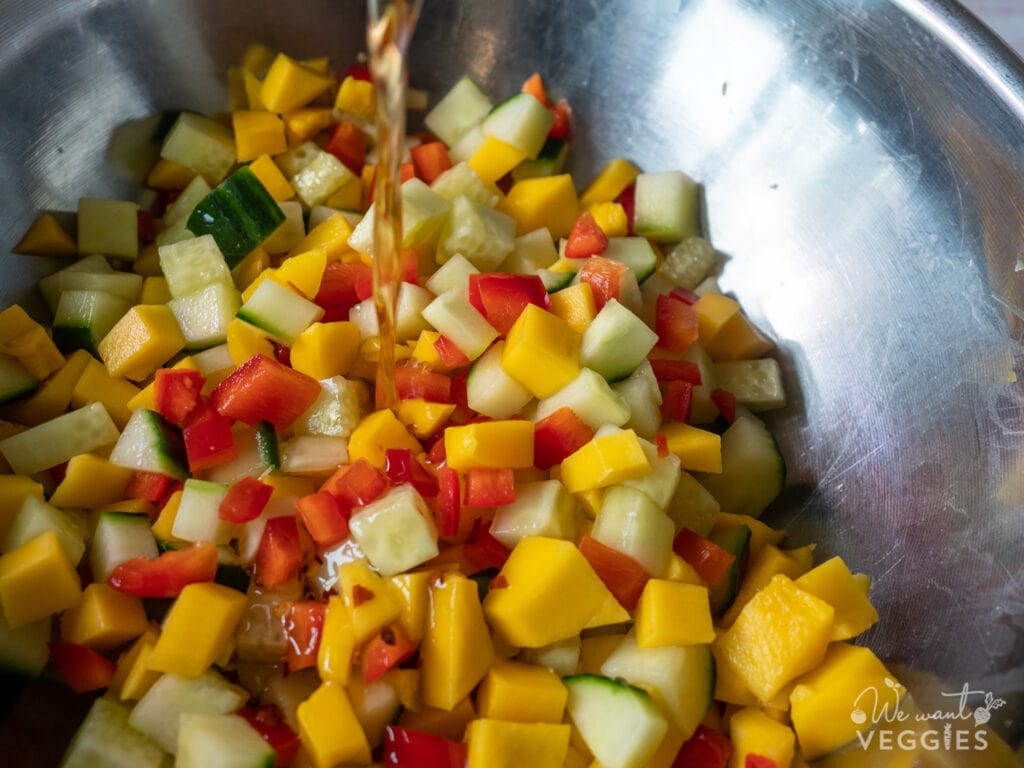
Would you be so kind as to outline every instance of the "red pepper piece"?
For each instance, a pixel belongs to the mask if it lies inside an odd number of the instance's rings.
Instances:
[[[666,458],[670,455],[670,451],[666,435],[662,433],[658,433],[656,436],[656,443],[658,456],[661,458]]]
[[[336,497],[327,491],[322,490],[296,499],[296,508],[308,532],[320,551],[328,549],[346,539],[350,533],[348,515]]]
[[[343,119],[336,124],[332,130],[325,150],[330,152],[358,177],[362,173],[366,160],[368,141],[366,134],[355,123]]]
[[[185,449],[190,471],[197,472],[236,458],[238,454],[229,418],[211,407],[197,409],[183,431]]]
[[[511,551],[489,533],[490,523],[484,524],[478,519],[474,524],[474,530],[463,548],[463,556],[477,572],[491,568],[500,569],[508,558]]]
[[[579,549],[602,581],[623,607],[629,610],[634,610],[650,575],[642,565],[627,555],[616,550],[589,536],[584,536],[579,542]]]
[[[510,468],[469,468],[466,478],[465,503],[467,507],[486,508],[508,505],[515,501],[515,481],[514,470]]]
[[[106,688],[110,686],[117,664],[90,648],[70,642],[52,641],[47,643],[51,659],[64,682],[71,691],[81,694]]]
[[[372,268],[361,261],[333,262],[327,265],[324,271],[320,286],[314,302],[325,310],[322,322],[348,321],[350,309],[368,296],[360,296],[360,284],[364,283],[369,286],[370,293],[372,293]]]
[[[594,430],[584,422],[569,407],[562,407],[536,423],[534,435],[534,465],[540,469],[548,469],[558,464],[593,438]]]
[[[403,768],[464,768],[468,758],[468,746],[464,743],[451,741],[435,735],[413,730],[395,725],[387,725],[384,733],[383,760],[386,765],[403,766]]]
[[[726,768],[733,750],[732,745],[725,735],[704,725],[699,725],[693,735],[684,744],[673,763],[671,768]]]
[[[675,421],[683,423],[688,421],[690,415],[692,400],[693,385],[687,381],[679,380],[670,380],[663,386],[661,411],[664,416]]]
[[[627,217],[628,227],[628,231],[630,235],[634,234],[635,194],[635,184],[629,184],[619,196],[616,201],[622,206]]]
[[[711,394],[711,399],[718,408],[723,417],[730,425],[735,421],[737,404],[735,394],[721,389],[714,389]]]
[[[221,519],[233,523],[244,523],[256,519],[262,512],[266,506],[273,492],[273,487],[252,477],[244,477],[229,488],[227,493],[220,503],[218,514]]]
[[[746,755],[744,763],[744,768],[777,768],[777,764],[773,759],[760,755],[751,753]]]
[[[671,352],[681,353],[687,350],[699,336],[699,325],[696,312],[691,305],[669,294],[662,294],[657,297],[655,315],[655,330],[659,338],[658,346]]]
[[[608,248],[608,237],[597,223],[592,213],[585,211],[578,218],[572,228],[566,243],[565,252],[565,257],[571,259],[584,259],[601,254]]]
[[[156,224],[153,215],[149,210],[137,210],[137,226],[138,236],[140,243],[148,243],[154,241],[157,233]]]
[[[417,645],[396,622],[383,628],[367,642],[362,651],[362,675],[364,684],[369,684],[377,680],[389,670],[397,666],[415,653],[417,649]]]
[[[133,474],[126,487],[125,492],[126,498],[148,501],[157,504],[168,496],[172,491],[171,486],[178,483],[164,474],[138,471]]]
[[[436,141],[424,143],[410,149],[410,154],[416,175],[426,183],[430,184],[443,173],[452,167],[452,163],[446,147],[443,142]]]
[[[437,403],[451,403],[451,377],[442,373],[433,372],[414,365],[400,365],[395,368],[395,383],[399,399],[421,399]]]
[[[436,478],[414,458],[410,449],[385,449],[385,473],[392,484],[397,485],[408,483],[412,485],[421,496],[428,497],[438,496],[438,483]]]
[[[289,671],[293,672],[317,665],[318,652],[322,636],[322,631],[325,609],[325,603],[317,601],[299,601],[291,604],[285,617],[286,659]]]
[[[468,295],[471,303],[488,321],[497,330],[503,335],[507,334],[528,304],[534,304],[545,309],[550,301],[542,280],[536,275],[523,275],[507,273],[480,273],[470,275]]]
[[[720,547],[716,544],[700,536],[688,528],[682,528],[673,542],[673,550],[696,570],[703,580],[711,586],[719,584],[725,577],[735,561],[735,555]]]
[[[361,458],[350,465],[341,467],[323,483],[320,489],[329,492],[337,498],[343,510],[348,510],[368,504],[383,494],[388,487],[388,478],[365,459]]]
[[[211,404],[223,415],[253,426],[264,419],[280,430],[285,429],[315,401],[321,390],[319,382],[311,377],[281,364],[265,356],[256,354],[229,375],[215,388],[210,397]]]
[[[566,141],[571,141],[573,133],[573,129],[572,110],[568,102],[564,99],[560,99],[557,103],[548,108],[553,112],[555,119],[547,135],[548,138]]]
[[[649,360],[656,379],[660,382],[676,380],[685,381],[695,386],[701,385],[702,379],[699,367],[691,361],[682,360],[656,359]]]
[[[469,359],[461,349],[452,341],[444,335],[440,335],[433,345],[442,362],[448,369],[452,369],[460,367],[470,362]]]
[[[439,470],[438,477],[439,490],[436,505],[436,514],[438,521],[439,535],[443,538],[454,538],[458,533],[461,514],[461,486],[458,472],[450,467],[443,467]]]
[[[264,529],[256,555],[254,575],[259,584],[268,589],[273,589],[282,585],[294,578],[301,568],[303,555],[296,517],[292,515],[270,518]]]
[[[187,584],[214,581],[217,569],[217,549],[211,542],[204,542],[183,549],[166,551],[153,560],[140,557],[126,561],[116,566],[108,580],[109,586],[121,592],[138,597],[151,598],[175,598]]]
[[[202,390],[205,380],[198,371],[185,369],[163,369],[156,370],[154,384],[154,395],[156,410],[171,423],[181,425],[189,415],[200,404]]]
[[[699,294],[692,291],[681,286],[677,286],[670,291],[668,295],[688,305],[695,305],[700,298]]]
[[[372,75],[369,66],[365,63],[357,62],[350,65],[343,74],[343,79],[346,77],[352,77],[353,79],[372,82]]]
[[[612,298],[618,299],[620,295],[622,277],[629,269],[625,264],[599,256],[593,256],[586,260],[579,272],[579,281],[590,284],[594,295],[596,309],[599,311]]]
[[[415,170],[413,165],[410,161],[409,163],[402,163],[400,170],[400,182],[403,183],[415,176]],[[376,189],[376,169],[374,169],[369,190],[368,201],[370,205],[374,200]]]
[[[244,718],[276,752],[276,768],[284,768],[292,763],[296,756],[300,745],[300,738],[286,723],[282,712],[276,705],[269,704],[256,707],[246,706],[237,713]]]

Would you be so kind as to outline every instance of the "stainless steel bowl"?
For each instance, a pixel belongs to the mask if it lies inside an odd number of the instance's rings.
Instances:
[[[573,170],[584,180],[611,156],[625,155],[647,169],[684,169],[705,184],[707,233],[729,259],[721,282],[778,341],[792,402],[773,421],[789,465],[789,486],[770,518],[791,530],[794,543],[818,542],[821,557],[840,552],[852,567],[875,576],[873,595],[883,620],[864,638],[885,660],[934,673],[953,691],[966,683],[1008,701],[991,721],[1013,744],[1021,741],[1024,686],[1024,390],[1020,382],[1024,271],[1024,64],[953,1],[929,0],[429,0],[412,48],[412,84],[438,92],[466,72],[494,95],[508,92],[537,69],[573,104],[580,125]],[[0,0],[0,244],[12,247],[39,209],[74,210],[78,196],[137,196],[135,154],[157,110],[184,107],[217,112],[225,107],[224,71],[248,43],[259,41],[302,57],[328,52],[343,63],[363,48],[362,4],[356,0],[251,0],[243,5],[229,0]],[[49,263],[8,255],[0,295],[4,303],[23,296]]]

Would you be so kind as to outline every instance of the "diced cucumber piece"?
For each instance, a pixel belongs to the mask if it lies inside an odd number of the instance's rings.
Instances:
[[[205,479],[218,483],[230,485],[247,476],[258,477],[273,466],[267,459],[271,449],[268,444],[272,439],[274,456],[277,457],[277,447],[276,434],[269,423],[260,422],[270,428],[268,433],[260,433],[259,428],[238,424],[233,427],[232,433],[238,455],[235,459],[214,466],[204,472]]]
[[[386,677],[366,685],[359,676],[354,676],[347,689],[354,713],[370,744],[376,746],[383,744],[385,728],[396,720],[402,710],[402,704],[395,685]]]
[[[186,350],[204,349],[225,343],[228,325],[234,318],[240,307],[241,301],[239,293],[235,287],[226,283],[216,282],[190,294],[172,299],[168,304],[179,326],[186,341]]]
[[[580,363],[595,371],[610,381],[619,381],[631,375],[658,342],[658,335],[639,318],[616,299],[611,298],[584,331],[580,349]]]
[[[323,203],[335,193],[355,179],[354,175],[339,159],[329,152],[321,151],[297,173],[291,177],[291,182],[302,202],[309,207]]]
[[[92,254],[74,262],[68,266],[41,279],[38,284],[39,290],[50,309],[54,309],[59,302],[60,294],[64,289],[62,283],[68,272],[102,273],[109,274],[115,272],[102,254]]]
[[[570,286],[578,274],[572,271],[558,271],[550,269],[539,269],[536,273],[541,279],[547,292],[551,294]]]
[[[456,198],[452,204],[451,212],[437,247],[436,260],[442,264],[456,254],[460,254],[481,271],[493,271],[514,250],[516,222],[513,218],[496,210],[480,205],[462,196]]]
[[[673,242],[698,235],[700,231],[699,216],[699,188],[696,182],[680,171],[668,171],[653,173],[642,173],[637,176],[635,186],[633,231],[656,242]]]
[[[437,544],[438,534],[430,512],[420,494],[408,483],[393,488],[380,498],[365,506],[352,516],[349,523],[352,535],[360,546],[375,569],[386,577],[408,570],[437,556],[439,550]]]
[[[179,196],[168,206],[163,219],[164,228],[169,228],[179,224],[185,227],[187,221],[195,207],[213,189],[201,175],[196,175],[181,192]]]
[[[429,324],[423,316],[423,311],[435,298],[434,292],[413,283],[403,281],[399,286],[396,305],[395,322],[395,331],[396,341],[401,342],[417,338],[423,330],[429,330]]]
[[[469,278],[472,274],[477,274],[481,272],[461,254],[454,254],[431,275],[425,283],[425,287],[438,296],[449,290],[456,289],[467,291]]]
[[[584,741],[598,762],[606,768],[643,768],[655,753],[668,729],[668,723],[648,694],[644,690],[612,678],[586,674],[562,678],[568,690],[567,710]]]
[[[636,643],[635,633],[631,631],[602,664],[601,673],[647,689],[663,706],[684,738],[689,739],[711,707],[715,688],[715,670],[714,661],[709,645],[667,646],[652,648],[639,648]]]
[[[234,363],[230,355],[229,347],[225,343],[192,354],[192,360],[199,372],[208,379],[213,374],[234,368]]]
[[[0,353],[0,404],[9,403],[27,396],[34,392],[40,385],[40,381],[31,374],[18,359],[4,353]]]
[[[480,123],[493,108],[489,99],[467,76],[463,76],[427,114],[424,119],[425,126],[446,144],[450,146],[454,143],[470,128]]]
[[[275,162],[286,177],[290,178],[301,172],[305,167],[314,161],[323,150],[314,142],[308,141],[289,149],[285,152],[274,157]]]
[[[449,155],[452,161],[456,163],[468,162],[473,157],[483,144],[486,138],[481,125],[475,125],[470,128],[453,144],[449,148]]]
[[[90,562],[92,574],[95,581],[106,582],[116,566],[126,561],[139,557],[154,559],[158,554],[156,542],[149,523],[148,516],[134,513],[108,511],[100,514],[90,546]]]
[[[176,479],[184,479],[188,474],[184,457],[184,452],[179,437],[157,412],[140,409],[133,412],[109,457],[110,462],[116,465],[138,470],[164,474]]]
[[[641,237],[613,237],[608,239],[608,246],[601,256],[624,264],[630,268],[635,276],[638,283],[642,283],[653,274],[657,265],[657,255],[647,238]]]
[[[691,392],[690,423],[696,425],[709,424],[719,417],[719,409],[712,399],[710,394],[719,387],[715,375],[713,362],[701,343],[697,340],[681,355],[681,359],[696,364],[700,372],[702,383],[698,386],[694,386]]]
[[[558,479],[543,481],[523,484],[517,487],[515,501],[498,509],[490,528],[490,534],[511,549],[522,539],[532,535],[574,541],[579,522],[579,512],[575,500]]]
[[[235,163],[236,155],[234,141],[228,127],[210,118],[198,114],[182,112],[167,135],[160,152],[161,157],[184,166],[204,176],[208,182],[215,184],[221,180]]]
[[[660,456],[656,446],[647,440],[640,438],[640,444],[651,466],[651,472],[641,477],[623,481],[623,485],[642,491],[652,499],[659,509],[666,511],[675,493],[680,478],[680,462],[679,457],[670,452],[664,457]]]
[[[361,340],[365,340],[379,336],[379,320],[377,314],[376,305],[372,297],[366,299],[350,308],[348,320],[358,327]]]
[[[542,647],[521,649],[517,657],[519,661],[551,669],[558,675],[562,677],[575,674],[578,669],[582,650],[580,637],[578,635]]]
[[[334,471],[339,466],[349,462],[348,438],[322,435],[301,435],[292,438],[281,447],[281,471],[287,474],[304,475],[320,475]]]
[[[458,162],[435,179],[431,186],[435,193],[447,201],[452,202],[461,195],[480,205],[492,208],[498,204],[501,198],[500,194],[497,189],[483,181],[470,167],[466,161]]]
[[[751,534],[751,528],[744,524],[732,528],[714,531],[708,534],[708,539],[736,557],[723,580],[709,590],[710,605],[713,616],[720,617],[726,612],[735,600],[748,557]]]
[[[85,719],[79,727],[60,764],[61,768],[161,768],[165,765],[163,749],[154,741],[132,726],[129,721],[130,709],[110,698],[98,698],[93,703]]]
[[[12,629],[0,610],[0,685],[8,686],[12,681],[21,681],[38,677],[45,667],[49,657],[49,650],[47,644],[51,638],[51,617],[17,627]]]
[[[320,435],[341,438],[348,438],[361,419],[364,412],[365,387],[362,383],[339,376],[320,380],[321,393],[310,407],[292,424],[296,435]],[[279,464],[276,454],[276,433],[273,434],[274,456],[262,455],[268,464],[275,466]],[[273,432],[273,426],[263,421],[260,426],[265,425]]]
[[[513,182],[517,182],[523,179],[555,175],[563,172],[568,154],[569,143],[561,139],[548,138],[545,142],[535,159],[527,159],[518,164],[511,172]]]
[[[756,418],[738,417],[722,436],[722,474],[699,475],[698,478],[720,504],[723,512],[759,517],[765,509],[781,492],[785,481],[786,469],[783,457],[771,432]]]
[[[138,223],[138,204],[130,201],[109,200],[92,198],[80,198],[78,204],[77,226],[78,252],[88,254],[97,253],[116,258],[132,260],[137,258],[139,250]]]
[[[440,295],[423,310],[423,317],[437,330],[450,339],[471,361],[480,356],[498,336],[498,332],[469,301],[464,290],[452,289]]]
[[[499,267],[501,271],[511,272],[519,274],[536,274],[539,270],[548,268],[558,260],[558,253],[549,230],[545,227],[525,233],[515,239],[513,251]]]
[[[708,535],[720,510],[720,504],[694,476],[684,470],[680,470],[676,490],[668,506],[667,513],[674,522],[676,532],[685,527],[704,537]]]
[[[485,136],[492,136],[522,151],[527,158],[536,158],[544,145],[549,131],[554,122],[554,114],[533,95],[522,92],[514,95],[498,105],[487,115],[482,124],[482,129]]]
[[[473,410],[495,419],[505,419],[520,412],[533,397],[531,392],[505,372],[501,364],[501,360],[505,344],[504,341],[497,341],[471,367],[466,382],[468,406]]]
[[[713,364],[717,387],[733,394],[737,402],[756,412],[781,408],[785,406],[786,400],[779,363],[773,357],[747,360],[725,361]]]
[[[233,268],[249,253],[272,234],[284,220],[285,216],[273,198],[248,166],[243,166],[215,188],[202,200],[198,203],[188,219],[187,228],[197,235],[209,234],[213,236],[229,268]]]
[[[597,515],[590,535],[603,544],[627,555],[642,565],[649,574],[656,578],[662,578],[668,573],[672,552],[674,526],[671,520],[647,494],[638,489],[622,485],[616,485],[607,490]]]
[[[273,469],[280,469],[280,457],[278,436],[275,427],[270,422],[260,421],[256,426],[255,436],[257,449],[261,461],[267,466]]]
[[[158,249],[161,269],[166,279],[171,296],[176,298],[190,295],[214,283],[220,283],[233,286],[230,270],[214,238],[210,235],[204,235],[163,246]]]
[[[209,541],[219,546],[229,544],[236,526],[219,518],[219,505],[227,494],[228,486],[215,482],[190,478],[185,481],[179,506],[172,529],[173,537],[194,542]]]
[[[640,437],[650,440],[654,439],[660,426],[662,417],[660,409],[662,398],[658,383],[649,362],[643,361],[629,377],[612,385],[612,389],[624,399],[630,411],[630,419],[622,426],[627,429],[633,429]]]
[[[301,202],[289,200],[290,201],[278,202],[278,206],[285,215],[285,219],[263,244],[263,248],[270,254],[282,254],[288,252],[303,239],[306,233],[306,224],[303,217],[303,210]],[[310,227],[316,226],[311,221]]]
[[[273,339],[288,346],[293,344],[300,333],[323,316],[325,310],[313,302],[303,297],[272,279],[263,280],[237,312],[237,317],[263,330]]]
[[[166,751],[173,754],[177,752],[180,720],[182,714],[227,714],[237,711],[250,696],[247,691],[230,683],[214,671],[208,671],[195,678],[188,678],[172,673],[162,675],[135,706],[128,718],[129,724],[150,738]]]
[[[86,453],[118,441],[118,429],[101,403],[95,402],[13,435],[0,441],[0,452],[17,474],[30,475],[68,461],[71,457],[80,453]]]
[[[719,294],[723,293],[719,282],[717,276],[711,275],[706,278],[697,285],[693,290],[699,297],[709,293]]]
[[[97,346],[99,342],[132,306],[132,302],[122,297],[104,291],[90,290],[63,290],[60,295],[56,310],[52,331],[53,340],[62,353],[66,355],[77,349],[83,349],[98,357]]]
[[[695,289],[719,264],[720,257],[710,242],[700,237],[694,236],[686,239],[676,245],[665,254],[664,261],[657,271],[659,275],[671,283],[670,288],[678,286],[691,290]]]
[[[433,240],[446,222],[452,204],[439,195],[418,178],[412,178],[401,184],[403,248],[410,249],[425,245]],[[349,238],[348,243],[354,250],[370,256],[374,256],[373,237],[373,221],[375,214],[375,208],[372,204]]]
[[[276,764],[276,752],[267,741],[240,716],[232,714],[208,714],[188,713],[181,715],[175,768],[273,768]]]
[[[0,551],[6,553],[44,533],[52,531],[56,536],[61,548],[73,565],[77,565],[85,552],[85,519],[82,514],[60,509],[35,496],[27,496],[13,519],[0,547]]]
[[[620,395],[613,390],[602,376],[588,368],[582,368],[579,375],[571,382],[550,397],[542,399],[538,404],[535,420],[539,421],[562,407],[567,407],[573,410],[579,418],[595,430],[605,425],[621,426],[629,420],[630,415],[628,406]]]
[[[60,296],[63,292],[72,290],[87,291],[103,291],[114,295],[134,304],[140,293],[143,279],[141,275],[126,272],[110,271],[105,272],[68,269],[57,272],[40,280],[39,288],[51,312],[55,315],[59,302]]]

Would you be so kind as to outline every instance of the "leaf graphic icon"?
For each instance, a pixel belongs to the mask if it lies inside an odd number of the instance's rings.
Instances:
[[[897,683],[893,680],[885,676],[884,681],[885,685],[889,687],[894,689],[897,687]]]

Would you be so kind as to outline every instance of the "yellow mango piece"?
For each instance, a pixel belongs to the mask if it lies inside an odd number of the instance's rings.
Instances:
[[[151,530],[156,538],[162,541],[179,542],[185,541],[174,536],[172,532],[181,500],[182,494],[182,490],[177,490],[170,495],[162,508],[158,517],[151,527]]]
[[[172,299],[166,278],[159,276],[150,276],[144,278],[142,288],[139,297],[139,303],[144,304],[159,304],[166,303]],[[135,260],[137,265],[139,260]]]
[[[149,669],[148,661],[159,635],[158,629],[153,625],[148,625],[144,633],[138,637],[129,649],[125,651],[118,657],[116,669],[107,694],[123,701],[140,699],[160,676],[160,672]]]
[[[737,360],[754,358],[762,356],[772,349],[772,343],[754,327],[742,312],[738,302],[721,294],[709,293],[702,296],[693,306],[698,318],[699,328],[699,339],[713,360]]]
[[[532,422],[521,420],[496,420],[447,428],[444,435],[447,465],[460,471],[476,467],[485,468],[527,468],[533,466],[534,426]]]
[[[733,603],[722,617],[720,622],[723,627],[730,627],[745,605],[779,573],[795,580],[802,572],[798,563],[786,553],[769,544],[762,547],[757,554],[751,556]]]
[[[702,586],[660,579],[650,579],[645,586],[636,609],[636,642],[641,649],[673,645],[687,645],[711,643],[715,637],[707,589]]]
[[[590,284],[581,282],[558,291],[550,295],[550,308],[551,312],[564,320],[573,331],[582,335],[597,314],[593,290]]]
[[[425,705],[449,711],[471,692],[484,676],[494,659],[494,648],[481,606],[477,584],[459,573],[449,572],[431,586],[430,611],[423,640],[420,646],[422,698]]]
[[[20,305],[15,304],[0,312],[0,346],[28,332],[38,325]]]
[[[569,748],[570,728],[569,724],[531,723],[520,723],[487,718],[483,718],[471,722],[467,731],[468,753],[467,768],[549,768],[562,768]]]
[[[361,341],[358,327],[354,323],[346,321],[324,323],[318,322],[312,324],[302,331],[291,348],[291,364],[292,368],[320,380],[339,375],[348,375],[358,354]]]
[[[517,662],[505,661],[491,667],[477,691],[477,709],[479,717],[526,723],[562,723],[569,692],[558,675],[549,668]]]
[[[148,187],[168,191],[178,191],[184,189],[193,179],[196,175],[195,171],[185,166],[168,159],[160,158],[149,172],[146,183]]]
[[[325,205],[330,208],[348,211],[362,211],[362,184],[359,178],[352,176],[336,191],[325,201]]]
[[[878,621],[878,613],[869,601],[867,595],[841,558],[836,556],[812,569],[795,580],[796,586],[826,602],[836,610],[830,640],[835,641],[845,640],[855,637],[873,625]]]
[[[715,662],[716,673],[714,698],[737,709],[749,706],[759,706],[768,711],[776,711],[787,712],[789,705],[789,696],[795,684],[791,682],[782,687],[774,697],[767,701],[762,701],[749,690],[738,672],[724,652],[722,645],[724,634],[720,632],[711,646]]]
[[[356,646],[361,646],[372,636],[385,626],[398,619],[402,612],[402,601],[395,593],[391,583],[372,569],[364,562],[343,563],[338,569],[338,581],[344,602],[350,612]]]
[[[164,622],[162,632],[149,661],[150,669],[173,673],[188,677],[197,677],[209,668],[221,655],[232,638],[249,602],[246,595],[228,587],[212,582],[189,584],[180,592]],[[196,627],[203,627],[202,633],[197,633]]]
[[[326,219],[309,231],[307,235],[292,248],[291,254],[300,254],[318,248],[323,248],[328,262],[337,261],[344,255],[352,253],[352,248],[347,244],[353,230],[347,219],[339,212]]]
[[[891,713],[907,693],[870,649],[845,643],[831,644],[821,664],[801,678],[790,694],[791,716],[803,756],[809,761],[838,749],[875,725],[874,713],[886,706]]]
[[[261,481],[271,486],[272,490],[270,501],[274,501],[290,497],[297,497],[312,494],[316,489],[316,484],[312,478],[279,474],[272,472],[261,477]]]
[[[573,494],[605,487],[650,474],[651,467],[637,436],[633,430],[619,430],[611,434],[595,437],[561,462],[561,479],[566,488]]]
[[[772,528],[760,520],[747,515],[720,512],[716,515],[711,531],[725,530],[743,525],[747,525],[751,532],[748,549],[751,558],[755,558],[762,548],[767,544],[778,546],[788,535],[786,531]]]
[[[307,699],[297,706],[297,716],[301,741],[311,761],[316,768],[333,768],[340,763],[351,763],[368,764],[371,759],[369,743],[352,705],[344,686],[333,682],[325,682]]]
[[[135,305],[120,319],[98,345],[98,351],[110,375],[137,381],[144,380],[185,346],[185,341],[174,315],[167,305]]]
[[[63,640],[82,645],[101,651],[115,648],[143,634],[149,626],[145,611],[139,598],[119,592],[105,583],[92,583],[83,590],[81,601],[61,616],[61,636]]]
[[[370,118],[374,116],[375,110],[375,96],[373,83],[348,76],[342,81],[334,103],[336,109],[356,116]]]
[[[494,183],[504,176],[527,157],[526,153],[516,147],[493,136],[487,136],[468,162],[469,167],[486,183]]]
[[[579,673],[601,675],[601,667],[614,650],[620,645],[625,635],[616,633],[617,634],[603,634],[589,635],[582,638]]]
[[[551,176],[522,179],[514,184],[503,201],[499,204],[498,209],[516,220],[517,234],[521,235],[546,226],[554,238],[567,237],[578,216],[579,205],[573,181],[569,173]]]
[[[281,171],[268,154],[259,154],[248,166],[277,203],[292,199],[295,195],[295,190]]]
[[[243,258],[232,271],[232,279],[236,287],[244,296],[251,295],[250,287],[255,283],[260,276],[270,268],[270,256],[263,247],[257,247]]]
[[[417,643],[421,641],[425,634],[430,608],[430,583],[434,577],[430,572],[421,571],[393,576],[389,578],[393,588],[393,594],[397,595],[401,603],[401,612],[398,618],[400,624],[410,639]]]
[[[301,64],[283,53],[279,53],[274,59],[262,81],[259,91],[259,99],[264,109],[278,113],[290,112],[306,105],[333,85],[333,78],[318,73]]]
[[[240,64],[242,69],[249,71],[259,76],[264,75],[275,59],[276,53],[261,43],[255,43],[247,46],[242,56]]]
[[[624,237],[629,235],[629,224],[627,215],[622,205],[615,202],[602,202],[590,205],[586,209],[591,213],[600,229],[609,237]]]
[[[140,246],[139,254],[132,264],[132,271],[146,278],[162,276],[159,260],[159,252],[156,243],[147,243]],[[166,302],[159,299],[162,294],[157,293],[152,300],[143,300],[146,284],[144,279],[143,288],[136,302],[154,304]]]
[[[448,419],[455,410],[455,404],[436,403],[420,399],[407,399],[399,402],[397,409],[397,414],[400,420],[413,431],[414,436],[422,440],[434,435]]]
[[[501,361],[502,368],[513,378],[529,390],[534,396],[541,398],[550,396],[575,379],[579,374],[579,354],[581,337],[566,320],[533,304],[529,304],[509,330]]]
[[[343,597],[333,596],[328,599],[318,652],[317,667],[322,680],[335,682],[345,686],[351,677],[352,659],[355,646],[355,635],[350,610]]]
[[[65,363],[65,359],[45,329],[34,321],[32,326],[24,332],[3,342],[2,351],[18,359],[27,370],[37,379],[44,379],[62,367]]]
[[[462,741],[467,726],[476,716],[475,710],[471,698],[467,696],[458,702],[449,710],[442,709],[435,707],[423,706],[417,711],[406,710],[401,713],[398,722],[400,726],[427,733],[454,741]]]
[[[286,151],[288,147],[285,134],[285,125],[280,116],[271,112],[256,110],[237,110],[232,113],[232,123],[235,139],[237,160],[243,163],[252,161],[262,155],[275,155]]]
[[[777,768],[790,768],[795,752],[795,735],[790,727],[778,722],[757,708],[747,707],[735,713],[730,720],[730,736],[733,746],[733,751],[730,761],[730,768],[745,768],[748,755],[758,755],[772,760]]]
[[[64,365],[49,378],[42,385],[34,394],[15,408],[10,416],[17,422],[30,426],[37,425],[63,414],[70,404],[74,388],[92,357],[86,350],[75,350],[66,359]]]
[[[443,371],[447,370],[434,345],[441,335],[439,332],[426,330],[421,332],[414,343],[410,342],[412,344],[411,359],[421,364],[432,371]]]
[[[79,454],[69,460],[65,474],[50,498],[50,503],[56,506],[89,509],[101,507],[124,498],[125,489],[134,472],[130,469],[114,465],[102,457],[91,454]]]
[[[572,542],[544,537],[527,537],[517,544],[501,571],[502,579],[507,585],[499,589],[491,588],[484,602],[484,611],[493,628],[515,647],[538,648],[578,635],[607,600],[608,590],[583,556]],[[558,589],[550,588],[557,583]]]
[[[611,626],[617,626],[627,624],[631,618],[629,613],[609,591],[602,604],[583,628],[587,630]]]
[[[330,125],[333,119],[331,108],[302,108],[282,114],[284,122],[287,141],[289,146],[294,146],[302,143],[310,139]]]
[[[872,580],[869,574],[861,573],[857,573],[853,575],[854,580],[864,593],[865,595],[869,594],[872,582]]]
[[[272,279],[291,289],[309,300],[313,300],[319,292],[327,260],[325,249],[318,247],[288,257],[272,275]]]
[[[243,86],[249,108],[253,110],[266,110],[260,94],[263,86],[263,82],[256,73],[248,70],[243,70],[242,76],[243,80]]]
[[[792,580],[782,575],[777,575],[746,604],[732,626],[721,638],[721,649],[748,689],[762,701],[770,700],[790,681],[815,667],[824,656],[828,644],[835,610],[829,605],[795,586]]]
[[[8,624],[12,629],[44,618],[72,607],[81,599],[81,583],[77,572],[65,553],[54,531],[47,531],[0,556],[0,604]]]
[[[673,422],[663,426],[662,432],[665,436],[669,450],[680,459],[680,468],[689,471],[716,473],[722,473],[721,435],[684,423]]]
[[[588,520],[593,521],[603,505],[605,489],[601,488],[598,488],[580,492],[576,494],[576,498]],[[561,475],[561,470],[560,465],[552,468],[552,478],[556,479],[560,479]]]
[[[670,562],[666,580],[701,586],[706,586],[704,581],[693,567],[677,554],[673,553]]]
[[[587,188],[580,198],[581,206],[589,208],[596,204],[613,201],[633,182],[639,174],[639,169],[629,161],[622,158],[615,158],[609,161]]]
[[[240,365],[256,354],[261,354],[272,359],[274,355],[274,346],[264,331],[235,317],[228,325],[226,332],[226,341],[229,353],[235,365]]]
[[[11,523],[19,511],[23,501],[30,496],[44,500],[44,490],[42,484],[25,475],[7,474],[0,474],[0,541],[6,538]]]
[[[69,257],[77,254],[77,244],[66,231],[52,214],[44,213],[36,219],[18,243],[11,249],[11,253],[40,256],[55,257]]]
[[[257,273],[241,293],[241,298],[243,303],[248,302],[257,288],[265,281],[273,278],[277,270],[269,266],[269,254],[267,264],[258,274]]]
[[[349,455],[352,463],[363,457],[380,470],[385,468],[385,450],[391,448],[406,448],[412,450],[414,454],[421,452],[422,448],[417,440],[409,434],[405,426],[392,411],[385,409],[373,412],[359,422],[349,439]]]

